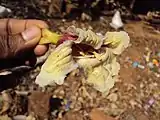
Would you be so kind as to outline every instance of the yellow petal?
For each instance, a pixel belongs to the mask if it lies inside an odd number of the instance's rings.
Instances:
[[[118,55],[122,53],[124,50],[125,49],[129,46],[130,39],[128,35],[125,31],[121,31],[119,32],[107,32],[106,35],[106,39],[104,41],[104,45],[108,45],[109,47],[110,48],[111,48],[113,53]]]
[[[61,36],[61,35],[58,34],[50,31],[51,30],[46,29],[42,29],[42,38],[40,40],[39,44],[46,44],[50,43],[55,44],[57,43]]]
[[[106,93],[106,95],[113,86],[114,86],[115,81],[116,80],[112,78],[110,71],[105,69],[102,65],[100,65],[94,68],[93,69],[92,71],[88,73],[87,81],[90,85],[91,83],[95,89],[103,93]]]
[[[41,70],[38,76],[37,77],[35,82],[41,86],[43,87],[47,85],[51,85],[55,84],[55,83],[59,85],[63,84],[65,78],[67,74],[76,69],[78,66],[73,59],[72,54],[71,56],[72,51],[71,47],[72,45],[72,41],[65,41],[64,43],[60,45],[53,51],[45,62],[42,66]]]
[[[52,42],[50,40],[43,37],[42,37],[39,42],[40,45],[48,44]]]
[[[76,58],[75,59],[79,66],[83,68],[94,67],[106,61],[109,61],[107,59],[111,58],[110,57],[110,53],[111,53],[109,49],[106,49],[105,53],[97,54],[99,53],[93,52],[93,53],[95,57],[94,58],[90,58],[87,56]]]
[[[73,42],[77,43],[81,43],[89,45],[96,49],[100,49],[100,47],[101,47],[103,43],[103,39],[99,36],[90,30],[85,31],[85,30],[78,28],[77,28],[73,26],[70,27],[66,30],[69,32],[71,32],[77,35],[78,37],[78,39]]]
[[[113,87],[116,80],[116,78],[119,72],[120,66],[118,62],[116,62],[116,58],[113,54],[113,53],[110,49],[106,49],[105,53],[99,53],[93,52],[95,58],[85,58],[85,56],[82,58],[77,59],[76,61],[80,67],[82,67],[84,71],[85,75],[87,79],[87,83],[92,84],[95,89],[101,92],[105,95],[107,95],[108,94],[110,89]]]
[[[112,59],[110,63],[106,62],[103,63],[104,68],[109,69],[112,75],[113,76],[114,76],[118,75],[120,68],[120,64],[116,61],[116,57],[112,57]]]

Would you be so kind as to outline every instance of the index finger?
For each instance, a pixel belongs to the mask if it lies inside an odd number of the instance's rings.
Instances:
[[[46,24],[47,23],[41,20],[36,20],[28,19],[30,20],[26,20],[26,28],[28,28],[34,25],[38,27],[43,29],[44,28],[48,28],[48,25]]]
[[[8,34],[6,35],[11,35],[18,34],[22,32],[28,28],[34,26],[36,26],[40,28],[48,28],[48,25],[46,24],[47,23],[41,20],[28,19],[24,20],[14,19],[1,19],[0,22],[0,31],[3,31],[0,33],[4,35]]]

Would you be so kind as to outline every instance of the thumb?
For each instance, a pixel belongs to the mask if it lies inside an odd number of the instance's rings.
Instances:
[[[23,32],[21,33],[22,37],[23,38],[25,42],[23,46],[20,46],[22,47],[18,50],[22,50],[26,51],[24,50],[29,50],[33,48],[35,48],[34,51],[35,55],[43,55],[47,50],[47,46],[45,45],[36,45],[38,44],[42,34],[42,30],[38,27],[37,26],[33,26],[27,29]]]
[[[33,48],[38,44],[39,40],[41,37],[41,29],[36,26],[33,26],[27,29],[23,32],[21,33],[22,37],[23,38],[25,42],[23,46],[22,45],[22,49],[28,49]]]

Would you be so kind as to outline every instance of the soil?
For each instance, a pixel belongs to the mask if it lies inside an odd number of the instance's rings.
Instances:
[[[1,89],[9,91],[9,93],[12,97],[13,101],[9,106],[7,111],[2,114],[11,117],[18,115],[23,115],[28,116],[31,111],[38,119],[37,115],[40,114],[39,116],[46,116],[50,119],[72,120],[71,116],[77,120],[89,120],[91,119],[90,115],[93,114],[92,109],[96,108],[97,109],[103,111],[104,113],[112,118],[106,120],[118,119],[116,120],[160,120],[160,83],[159,76],[160,78],[160,73],[156,72],[160,69],[158,66],[157,71],[151,70],[147,65],[147,63],[144,57],[150,49],[151,53],[150,60],[154,59],[154,58],[160,61],[160,57],[156,54],[160,52],[160,33],[158,25],[153,25],[144,21],[136,21],[126,20],[125,23],[124,30],[128,32],[131,40],[131,44],[130,45],[121,56],[118,57],[121,67],[119,78],[115,85],[110,91],[109,95],[105,97],[90,86],[86,85],[83,74],[78,70],[74,71],[66,78],[65,83],[61,86],[47,87],[44,89],[38,87],[34,82],[36,76],[40,70],[40,66],[26,73],[16,75],[8,76],[1,78]],[[113,31],[109,26],[110,18],[104,17],[107,22],[101,21],[93,21],[91,22],[87,21],[85,22],[77,20],[53,19],[46,20],[50,26],[53,31],[59,32],[63,32],[68,26],[73,25],[82,28],[91,29],[95,32],[104,34],[108,31]],[[27,92],[34,96],[32,100],[27,94],[17,95],[14,91]],[[145,67],[143,68],[138,68],[133,66],[132,62],[138,62]],[[50,95],[52,95],[52,98],[57,98],[56,100],[54,99],[52,105],[50,102]],[[67,100],[67,106],[69,103],[69,109],[67,108],[65,103],[63,100]],[[38,95],[37,95],[36,91],[41,91]],[[47,94],[43,93],[43,92],[47,92]]]

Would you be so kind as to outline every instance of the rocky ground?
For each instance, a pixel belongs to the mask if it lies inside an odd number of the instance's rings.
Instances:
[[[111,90],[108,96],[104,97],[101,93],[96,91],[90,86],[86,85],[83,74],[78,70],[74,71],[66,78],[65,82],[62,86],[48,87],[44,89],[39,88],[38,86],[34,84],[34,80],[40,69],[40,67],[26,73],[6,77],[0,80],[6,79],[2,83],[3,88],[7,91],[2,93],[1,98],[1,114],[3,115],[7,115],[14,118],[16,120],[21,120],[25,119],[29,115],[35,115],[37,119],[44,120],[45,118],[63,120],[110,120],[114,119],[121,120],[160,120],[160,83],[159,79],[160,75],[159,63],[160,57],[160,32],[150,24],[142,21],[126,21],[125,23],[124,30],[128,32],[131,39],[131,43],[128,49],[118,58],[121,65],[121,69],[120,71],[119,78],[115,85]],[[72,21],[62,20],[47,20],[53,30],[61,32],[71,25],[78,26],[82,28],[89,28],[96,32],[104,34],[107,30],[111,30],[106,22],[101,21],[89,22]],[[4,101],[2,96],[5,96],[7,102]],[[26,119],[32,120],[30,116]],[[5,118],[7,120],[6,116],[0,116]],[[104,18],[107,22],[108,18]],[[150,51],[151,55],[147,55]],[[149,64],[153,63],[152,66]],[[155,59],[157,61],[155,64]],[[137,66],[134,64],[138,64]]]
[[[119,77],[114,87],[110,91],[109,96],[103,96],[102,94],[86,84],[83,73],[79,70],[75,70],[66,78],[65,83],[61,86],[48,87],[44,89],[40,88],[34,83],[36,75],[39,73],[41,66],[38,66],[32,70],[25,73],[21,72],[6,76],[0,76],[0,90],[2,91],[0,95],[0,120],[10,120],[11,118],[15,120],[42,120],[46,119],[53,120],[160,120],[160,48],[160,27],[158,17],[154,20],[149,14],[148,19],[151,22],[156,24],[151,24],[145,21],[145,16],[138,16],[142,19],[141,21],[125,20],[124,23],[124,30],[129,34],[131,41],[130,46],[117,58],[121,66]],[[96,21],[87,21],[59,19],[47,19],[45,15],[47,11],[41,9],[33,3],[27,2],[9,2],[2,0],[4,5],[11,8],[13,12],[9,17],[22,18],[31,18],[35,15],[35,18],[46,20],[52,30],[61,33],[70,25],[74,25],[81,28],[92,29],[94,32],[104,34],[108,31],[114,31],[109,27],[110,17],[102,17]],[[23,3],[24,7],[16,7]],[[43,0],[44,9],[46,7]],[[29,17],[29,13],[34,14]]]

